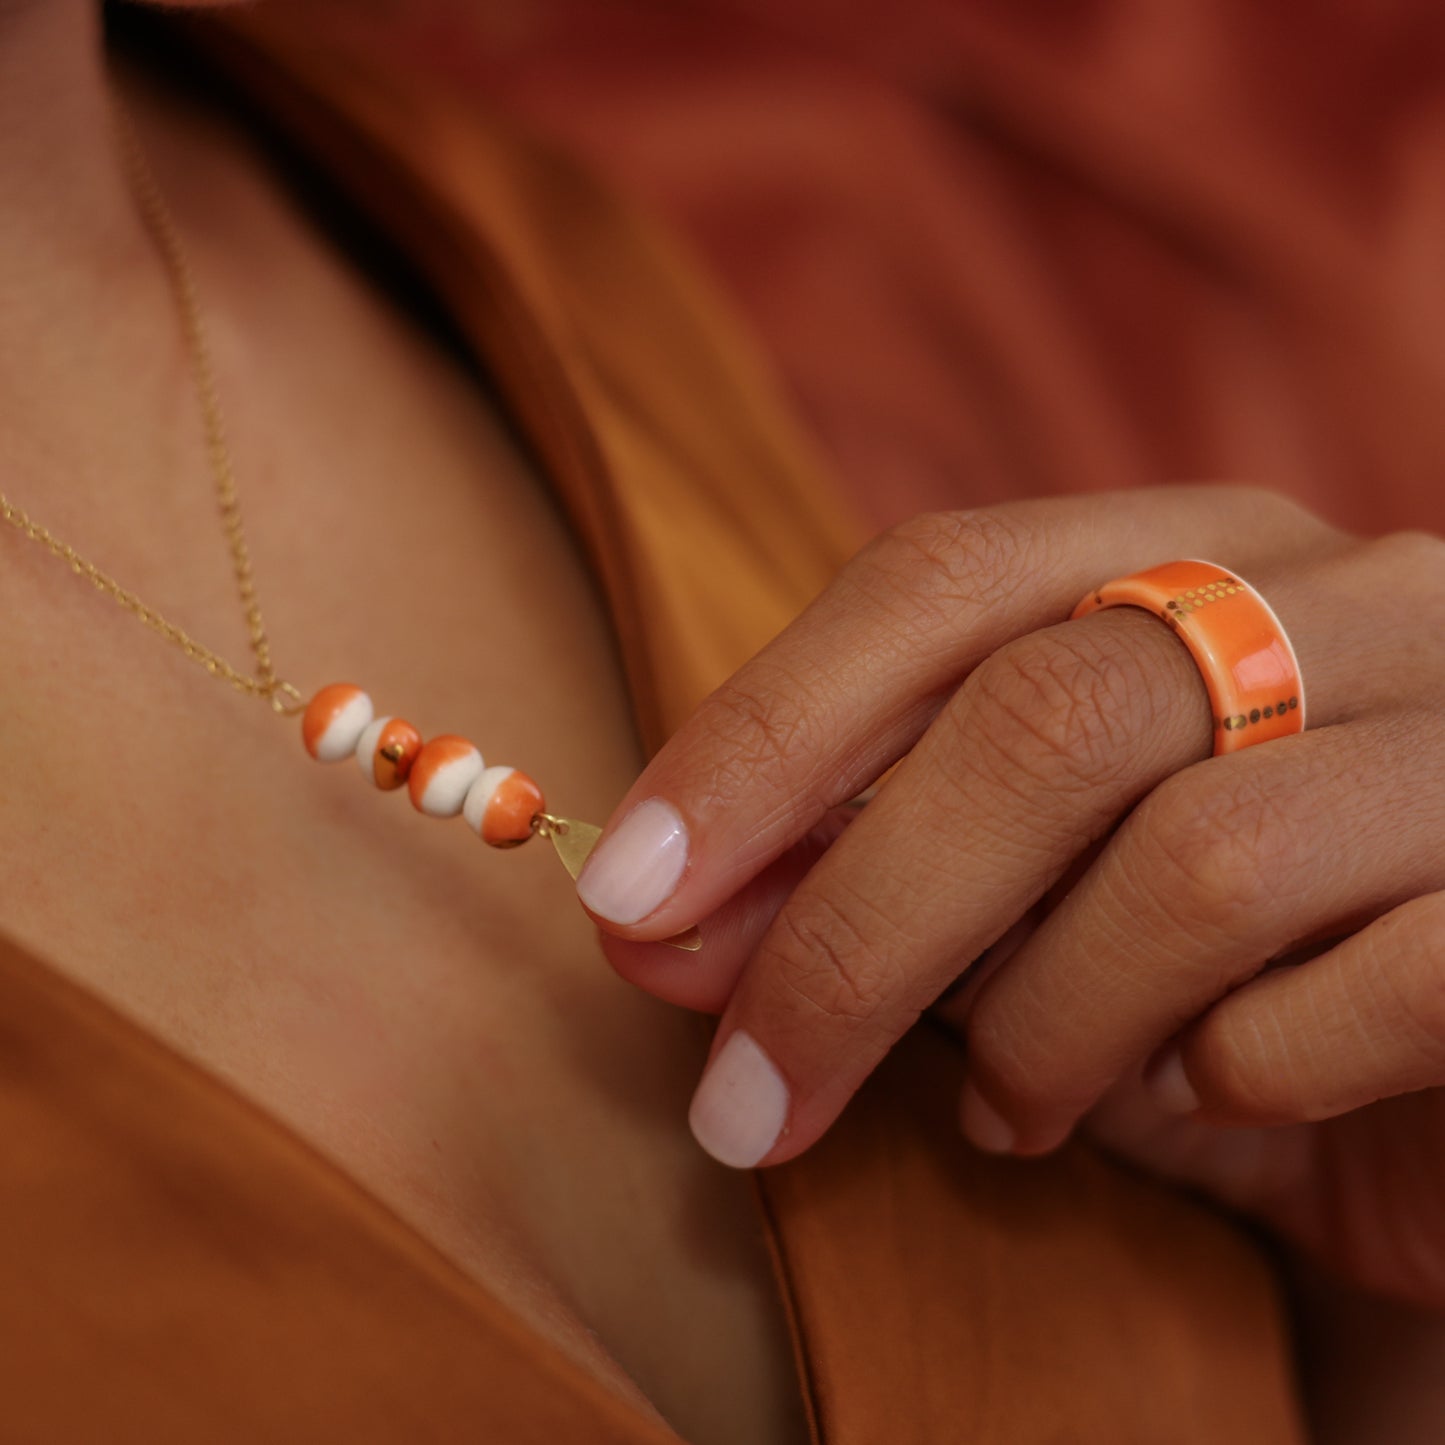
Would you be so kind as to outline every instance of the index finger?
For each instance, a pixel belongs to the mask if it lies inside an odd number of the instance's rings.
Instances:
[[[968,672],[1005,643],[1067,617],[1080,595],[1104,578],[1144,569],[1185,550],[1197,556],[1228,549],[1232,564],[1245,571],[1265,557],[1277,562],[1317,545],[1330,529],[1273,493],[1238,487],[1179,487],[1101,496],[1045,500],[914,518],[871,542],[800,617],[708,699],[643,772],[615,812],[578,881],[579,899],[603,927],[628,938],[662,939],[702,920],[807,832],[831,808],[855,796],[912,747]]]

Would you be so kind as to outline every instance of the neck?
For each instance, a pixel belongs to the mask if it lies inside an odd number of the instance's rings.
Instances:
[[[97,0],[0,0],[0,492],[58,522],[69,521],[119,475],[145,475],[155,458],[126,452],[136,416],[155,423],[158,374],[178,357],[174,316],[152,242],[146,234],[122,164]]]
[[[12,290],[73,266],[79,258],[95,258],[136,232],[135,216],[117,160],[110,95],[101,40],[99,6],[92,0],[0,0],[0,288],[8,302]]]

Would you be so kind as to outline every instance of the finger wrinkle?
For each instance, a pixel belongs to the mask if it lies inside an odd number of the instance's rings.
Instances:
[[[1443,938],[1431,939],[1417,908],[1415,926],[1395,936],[1395,947],[1386,958],[1371,930],[1360,938],[1359,976],[1374,995],[1373,1013],[1386,1025],[1392,1054],[1398,1054],[1402,1043],[1416,1050],[1423,1063],[1445,1064],[1445,969],[1441,965]]]
[[[788,991],[830,1022],[846,1024],[850,1030],[876,1021],[876,1016],[898,997],[907,995],[908,977],[894,950],[877,951],[843,912],[825,900],[811,900],[808,917],[795,910],[785,910],[775,923],[758,960]]]
[[[1033,544],[1029,530],[1005,514],[987,511],[928,512],[908,519],[883,534],[863,551],[861,573],[872,572],[906,599],[910,617],[931,616],[939,627],[957,630],[961,616],[972,616],[1006,604],[1036,571],[1027,564]]]
[[[1056,658],[1036,656],[1022,647],[998,652],[966,681],[960,700],[960,737],[965,743],[982,744],[997,760],[1001,783],[1020,775],[1035,786],[1072,792],[1108,788],[1138,773],[1138,752],[1133,722],[1124,709],[1113,707],[1109,683],[1086,665],[1065,670]]]
[[[1227,800],[1224,808],[1215,800],[1181,808],[1161,787],[1153,796],[1158,802],[1146,803],[1139,856],[1150,868],[1167,871],[1167,878],[1152,872],[1147,875],[1146,896],[1158,899],[1175,922],[1195,931],[1207,929],[1211,936],[1234,945],[1246,939],[1265,947],[1264,957],[1288,942],[1288,908],[1283,906],[1309,884],[1300,867],[1307,861],[1303,840],[1276,826],[1270,827]]]
[[[1297,1122],[1304,1116],[1305,1099],[1291,1038],[1280,1016],[1273,1011],[1253,1010],[1234,1023],[1221,1017],[1206,1017],[1185,1051],[1192,1077],[1207,1110],[1258,1123]]]
[[[718,780],[738,776],[754,782],[759,773],[780,778],[786,776],[800,754],[807,756],[813,731],[826,732],[830,719],[787,700],[786,688],[761,692],[725,687],[714,694],[707,709],[709,751],[720,756],[713,770],[715,791],[719,791]]]

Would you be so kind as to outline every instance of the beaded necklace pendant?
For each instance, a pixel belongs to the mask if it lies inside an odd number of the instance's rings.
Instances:
[[[509,766],[487,766],[479,749],[465,738],[445,733],[426,742],[413,724],[391,716],[377,716],[370,695],[354,684],[336,683],[321,688],[302,711],[302,741],[313,759],[329,763],[355,758],[362,775],[382,792],[406,788],[416,810],[435,818],[461,817],[484,842],[495,848],[514,848],[539,835],[549,839],[570,875],[575,879],[601,832],[595,825],[547,813],[543,791],[529,775]],[[671,946],[690,952],[701,948],[701,936],[695,928],[664,941]]]
[[[212,675],[245,695],[265,701],[278,716],[302,715],[303,742],[313,758],[326,763],[354,757],[364,777],[384,793],[406,788],[416,809],[439,819],[461,815],[486,844],[499,848],[516,847],[538,834],[549,838],[574,880],[601,834],[596,826],[547,813],[542,791],[528,775],[510,767],[486,766],[478,748],[465,738],[447,734],[425,741],[414,725],[393,716],[376,716],[371,698],[357,685],[328,684],[306,704],[300,692],[277,674],[258,596],[204,321],[191,268],[172,216],[127,117],[117,112],[116,133],[142,219],[153,238],[173,292],[190,361],[216,499],[254,659],[254,672],[245,672],[177,626],[0,493],[0,522],[17,530]],[[663,941],[691,952],[702,947],[696,928]]]

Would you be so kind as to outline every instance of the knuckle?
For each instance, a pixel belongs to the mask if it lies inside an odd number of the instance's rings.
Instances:
[[[1296,544],[1310,545],[1331,538],[1341,538],[1344,534],[1295,499],[1277,490],[1254,483],[1235,482],[1210,486],[1211,498],[1220,500],[1241,518],[1241,529],[1248,527],[1253,532],[1263,531]]]
[[[1233,768],[1223,783],[1218,759],[1173,776],[1154,791],[1138,811],[1134,853],[1140,865],[1147,868],[1151,891],[1180,923],[1238,941],[1256,930],[1262,910],[1279,909],[1308,874],[1304,831],[1288,810],[1289,800],[1266,787],[1265,770],[1251,766]]]
[[[751,767],[781,762],[790,756],[804,725],[803,712],[773,691],[761,695],[755,688],[742,688],[727,682],[713,694],[711,724],[716,732],[728,739],[733,750]]]
[[[982,740],[1009,770],[1054,788],[1094,787],[1116,778],[1128,766],[1139,701],[1150,690],[1136,659],[1122,649],[1106,645],[1082,628],[1043,631],[998,650],[971,675],[963,690]]]
[[[922,513],[894,526],[868,544],[849,569],[851,578],[879,608],[906,616],[910,622],[954,627],[962,610],[998,604],[1012,592],[1025,570],[1020,564],[1031,545],[1023,525],[998,509]]]
[[[1364,964],[1370,987],[1383,998],[1375,1012],[1390,1023],[1392,1036],[1397,1043],[1402,1032],[1421,1056],[1436,1061],[1445,1053],[1445,893],[1418,898],[1396,909],[1363,936],[1371,943]]]
[[[1405,1049],[1413,1054],[1422,1077],[1437,1078],[1445,1044],[1445,895],[1431,895],[1402,905],[1356,938],[1364,951],[1351,962],[1347,976],[1328,981],[1322,990],[1295,992],[1293,981],[1263,1000],[1248,990],[1219,1004],[1193,1027],[1186,1051],[1188,1073],[1208,1112],[1240,1122],[1272,1124],[1320,1119],[1358,1105],[1360,1088],[1374,1059],[1393,1077]],[[1288,970],[1295,980],[1309,977],[1307,963]],[[1352,1062],[1342,1073],[1338,1062],[1343,1056]]]
[[[844,906],[823,898],[813,898],[785,908],[773,925],[759,961],[775,974],[792,1001],[802,1005],[806,1021],[810,1016],[851,1033],[880,1025],[880,1016],[891,1011],[907,984],[906,974],[894,948],[879,948]]]
[[[990,1096],[1008,1104],[1011,1112],[1021,1116],[1037,1113],[1058,1102],[1058,1095],[1047,1070],[1047,1061],[1040,1058],[1028,1039],[1013,1027],[1014,1020],[1009,1013],[990,1006],[986,993],[977,1002],[967,1018],[964,1030],[970,1070],[987,1083]]]
[[[1387,534],[1366,543],[1367,552],[1380,564],[1382,571],[1393,579],[1405,578],[1409,580],[1439,578],[1445,571],[1445,539],[1423,530],[1408,529]]]
[[[1263,1123],[1296,1121],[1306,1116],[1308,1103],[1296,1085],[1297,1071],[1290,1066],[1291,1051],[1284,1024],[1276,1015],[1253,1012],[1245,1019],[1232,1018],[1227,1008],[1206,1016],[1196,1027],[1187,1052],[1188,1075],[1207,1110],[1241,1120]]]
[[[744,687],[728,681],[710,697],[706,711],[706,754],[714,760],[710,772],[710,794],[723,801],[772,785],[780,798],[789,795],[785,784],[800,759],[812,756],[809,734],[813,725],[808,714],[781,688],[758,689],[755,681]]]
[[[1434,963],[1440,973],[1445,974],[1445,893],[1439,892],[1420,897],[1398,908],[1382,922],[1382,934],[1386,935],[1400,931],[1408,931],[1421,957]]]
[[[1020,1118],[1082,1111],[1107,1082],[1107,1078],[1088,1078],[1076,1051],[1068,1046],[1067,1033],[1058,1036],[1047,1027],[1048,1020],[1058,1015],[1060,999],[1019,996],[1016,990],[987,986],[972,1006],[964,1027],[971,1069],[988,1083],[990,1096],[1007,1102]]]
[[[1367,541],[1362,549],[1368,577],[1373,583],[1387,587],[1389,596],[1397,601],[1408,626],[1427,629],[1445,624],[1445,588],[1440,585],[1445,575],[1445,538],[1419,530],[1405,530]]]
[[[1287,520],[1300,516],[1310,515],[1302,505],[1284,493],[1255,482],[1227,482],[1211,488],[1211,495],[1221,497],[1241,508],[1251,508]]]

